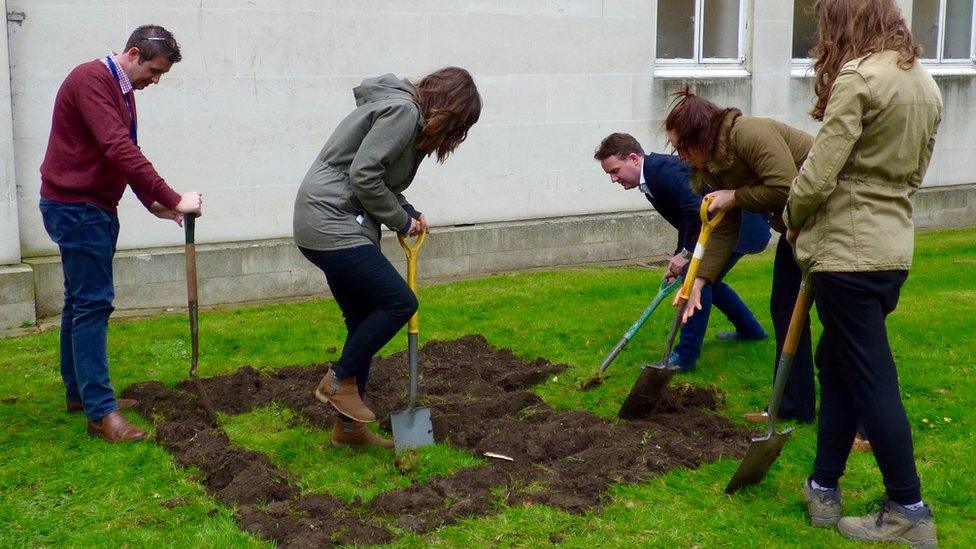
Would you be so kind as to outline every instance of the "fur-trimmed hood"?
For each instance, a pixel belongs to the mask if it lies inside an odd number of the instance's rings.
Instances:
[[[736,158],[731,145],[730,134],[737,119],[743,115],[739,108],[729,108],[716,115],[712,130],[714,136],[713,145],[714,152],[706,163],[706,170],[714,175],[731,167]]]
[[[739,108],[728,108],[715,115],[713,126],[709,131],[713,132],[714,137],[713,144],[713,152],[710,159],[706,161],[704,170],[694,169],[690,179],[692,191],[699,195],[705,194],[705,172],[713,175],[726,170],[732,166],[735,160],[735,156],[731,145],[730,134],[737,119],[743,115]]]

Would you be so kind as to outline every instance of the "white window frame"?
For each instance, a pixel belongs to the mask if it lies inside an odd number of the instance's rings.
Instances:
[[[804,78],[813,76],[813,58],[807,57],[793,57],[791,60],[791,77],[796,78]],[[792,17],[792,26],[796,26],[796,19],[797,15],[795,12]],[[792,32],[793,28],[791,26],[791,49],[792,47]]]
[[[970,29],[970,50],[968,59],[961,58],[947,59],[943,59],[945,42],[946,23],[947,13],[947,0],[939,0],[938,24],[939,28],[937,43],[937,54],[935,58],[928,58],[920,59],[923,65],[929,65],[943,67],[969,67],[976,63],[976,1],[970,0],[973,1],[972,18]]]
[[[693,58],[687,59],[675,59],[655,58],[655,77],[664,78],[674,77],[679,78],[691,76],[711,75],[717,77],[744,77],[750,74],[745,70],[747,39],[749,24],[748,17],[749,9],[749,0],[739,0],[738,26],[738,54],[736,58],[701,58],[703,43],[704,0],[695,0],[693,50]]]
[[[945,22],[947,15],[947,0],[939,0],[938,14],[939,20],[939,31],[937,41],[937,54],[935,58],[919,58],[920,63],[929,69],[933,74],[944,75],[976,75],[976,35],[976,1],[974,1],[970,41],[970,55],[969,59],[958,58],[954,59],[943,59],[945,32]],[[813,73],[812,68],[813,58],[792,58],[791,77],[796,78],[803,78],[812,77]]]

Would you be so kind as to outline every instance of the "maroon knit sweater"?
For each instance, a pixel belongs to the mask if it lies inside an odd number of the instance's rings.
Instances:
[[[65,79],[56,96],[48,147],[41,168],[41,197],[71,203],[90,203],[114,214],[128,182],[142,203],[149,208],[154,201],[174,210],[182,197],[168,186],[129,136],[130,118],[119,84],[107,67],[99,59],[77,66]],[[129,100],[135,112],[134,92],[129,92]]]

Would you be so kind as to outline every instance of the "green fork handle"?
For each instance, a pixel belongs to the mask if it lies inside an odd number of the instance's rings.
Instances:
[[[668,276],[662,278],[661,285],[656,295],[637,320],[629,329],[604,360],[601,365],[599,371],[601,376],[605,372],[610,365],[643,325],[658,306],[675,288],[681,285],[683,277],[679,276],[668,282]]]

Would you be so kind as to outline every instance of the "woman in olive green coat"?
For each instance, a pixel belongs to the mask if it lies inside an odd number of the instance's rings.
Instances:
[[[911,197],[920,186],[930,160],[943,105],[935,80],[915,60],[920,51],[893,0],[822,0],[816,3],[820,37],[814,48],[816,105],[811,114],[823,124],[789,194],[784,219],[803,271],[809,271],[818,313],[824,328],[817,355],[821,392],[821,409],[814,472],[803,489],[813,524],[835,524],[847,537],[869,541],[902,541],[917,547],[935,547],[937,542],[931,510],[923,504],[913,453],[911,430],[901,399],[897,373],[887,337],[885,318],[894,310],[912,259],[914,235]],[[842,513],[838,483],[845,470],[851,439],[859,421],[871,442],[887,493],[877,510],[864,517],[839,517]]]
[[[677,94],[678,100],[666,119],[665,126],[669,140],[681,156],[693,166],[692,187],[697,194],[712,196],[711,210],[728,210],[716,228],[706,249],[684,313],[686,320],[700,308],[700,289],[720,273],[735,245],[743,210],[768,215],[774,230],[785,232],[781,217],[790,185],[807,155],[813,139],[808,134],[771,119],[744,116],[736,108],[722,109],[708,101],[689,92],[687,88]],[[778,413],[780,418],[812,423],[815,417],[815,391],[810,330],[807,322],[801,335]],[[801,279],[801,272],[785,239],[780,239],[774,261],[770,308],[777,344],[776,364],[783,346]],[[752,412],[745,417],[751,421],[765,421],[765,412]]]

